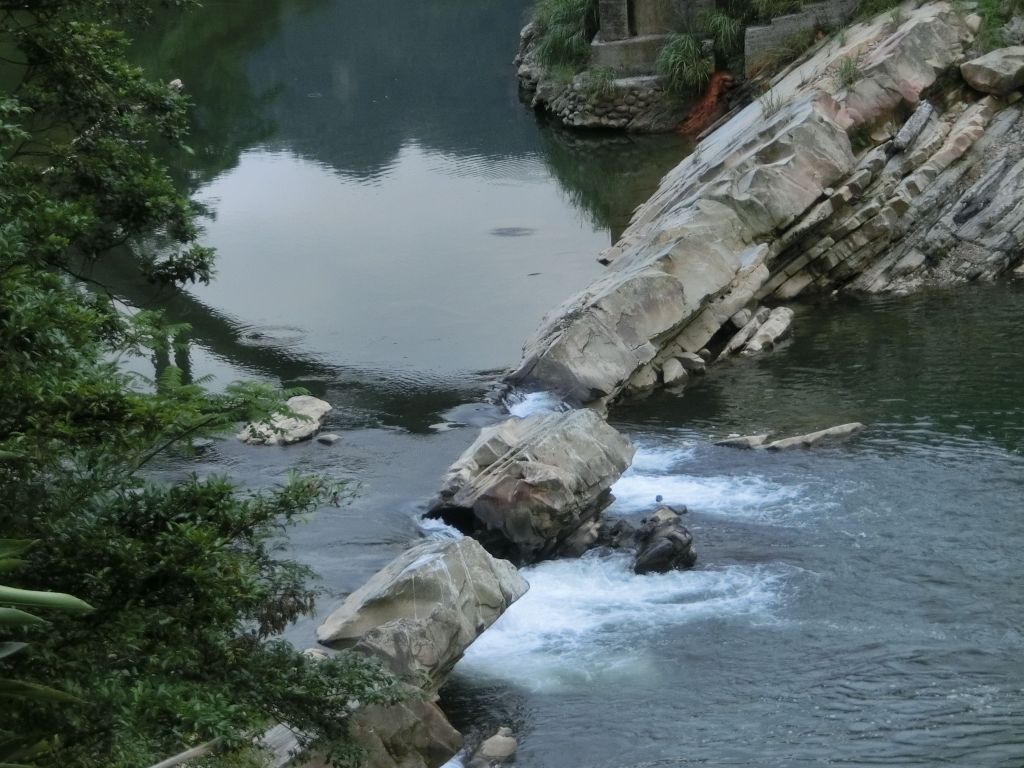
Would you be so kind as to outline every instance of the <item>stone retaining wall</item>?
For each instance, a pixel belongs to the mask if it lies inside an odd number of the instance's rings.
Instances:
[[[771,23],[763,26],[748,26],[745,35],[745,50],[746,66],[748,74],[756,70],[770,53],[795,35],[820,29],[833,29],[845,25],[855,11],[859,0],[823,0],[823,2],[805,4],[800,12],[774,18]]]

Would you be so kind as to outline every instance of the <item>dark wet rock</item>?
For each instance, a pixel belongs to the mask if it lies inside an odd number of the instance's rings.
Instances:
[[[672,570],[691,568],[698,561],[691,534],[682,523],[681,514],[676,510],[667,506],[661,506],[644,521],[636,533],[637,551],[633,568],[637,574],[662,573]]]

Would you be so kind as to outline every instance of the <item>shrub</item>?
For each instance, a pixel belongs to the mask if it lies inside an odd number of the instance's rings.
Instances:
[[[690,34],[673,34],[659,54],[657,61],[657,70],[664,80],[667,90],[680,95],[698,93],[710,79],[714,66],[712,59],[706,54],[698,40]]]
[[[577,71],[585,67],[589,57],[590,43],[597,31],[599,22],[597,0],[540,0],[533,10],[532,20],[536,29],[537,53],[542,63],[550,67],[561,66],[571,66]]]

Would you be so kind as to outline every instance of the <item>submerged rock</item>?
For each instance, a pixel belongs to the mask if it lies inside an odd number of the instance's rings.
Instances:
[[[492,557],[473,539],[426,542],[412,547],[383,568],[333,612],[317,630],[317,641],[329,646],[350,647],[381,659],[396,675],[413,680],[429,690],[436,690],[471,643],[529,588],[512,564]]]
[[[853,422],[806,434],[774,441],[763,446],[766,450],[775,451],[786,450],[798,448],[809,448],[824,441],[844,439],[864,429],[864,424],[857,422]]]
[[[775,451],[788,450],[798,448],[808,448],[824,441],[843,439],[863,430],[866,426],[859,422],[853,422],[836,426],[810,433],[781,439],[769,442],[767,434],[753,435],[727,438],[714,442],[718,446],[729,447],[741,449],[761,449]]]
[[[751,449],[764,446],[768,438],[768,434],[753,435],[732,437],[719,440],[713,444],[717,446],[744,449]]]
[[[278,414],[272,417],[269,422],[249,423],[237,436],[241,441],[255,445],[278,445],[295,443],[310,438],[318,432],[327,413],[332,410],[332,405],[315,397],[306,395],[289,398],[286,405],[296,416],[289,416]]]
[[[971,87],[979,91],[999,96],[1006,96],[1024,85],[1024,46],[1019,45],[995,50],[961,65],[960,70],[964,78]]]
[[[515,756],[518,745],[509,728],[501,727],[495,734],[484,741],[476,751],[469,763],[469,768],[487,768],[492,765],[510,760]]]
[[[646,519],[636,533],[637,551],[633,568],[636,574],[663,573],[671,570],[692,568],[698,560],[692,536],[683,524],[679,512],[667,506],[662,506]]]
[[[534,562],[552,555],[578,528],[596,519],[611,500],[609,489],[631,463],[634,451],[629,441],[591,410],[583,409],[510,420],[482,430],[480,436],[447,471],[438,497],[427,516],[439,518],[478,538],[490,552],[522,562]]]

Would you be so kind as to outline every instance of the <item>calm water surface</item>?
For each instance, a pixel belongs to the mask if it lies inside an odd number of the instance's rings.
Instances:
[[[615,557],[547,563],[527,571],[532,591],[469,651],[444,695],[454,721],[470,733],[510,724],[521,738],[519,765],[546,768],[599,766],[1024,765],[1024,566],[1023,352],[1018,339],[1024,292],[1004,285],[803,310],[792,342],[771,356],[721,366],[679,398],[663,394],[617,410],[612,418],[639,446],[636,464],[617,485],[613,515],[640,516],[658,495],[687,506],[702,558],[696,571],[637,578]],[[318,512],[290,538],[294,553],[323,574],[325,612],[421,533],[415,521],[444,469],[475,435],[473,428],[436,433],[428,427],[447,417],[478,426],[501,416],[480,401],[494,371],[516,362],[521,344],[544,314],[599,273],[593,257],[612,241],[664,171],[687,152],[679,142],[574,137],[542,126],[517,101],[510,63],[527,0],[254,0],[245,3],[208,0],[205,10],[174,26],[158,23],[138,48],[138,57],[165,78],[181,77],[196,103],[195,154],[175,171],[205,208],[206,240],[220,250],[219,275],[210,287],[155,295],[121,270],[109,278],[131,304],[159,306],[193,326],[191,351],[179,364],[219,382],[247,376],[306,387],[336,405],[326,426],[343,434],[340,444],[256,449],[226,439],[187,468],[231,474],[247,485],[276,484],[293,468],[323,472],[361,485],[352,505]],[[808,431],[852,419],[870,426],[857,440],[812,452],[774,455],[715,448],[710,441],[731,433]],[[311,643],[314,620],[289,635],[298,643]]]

